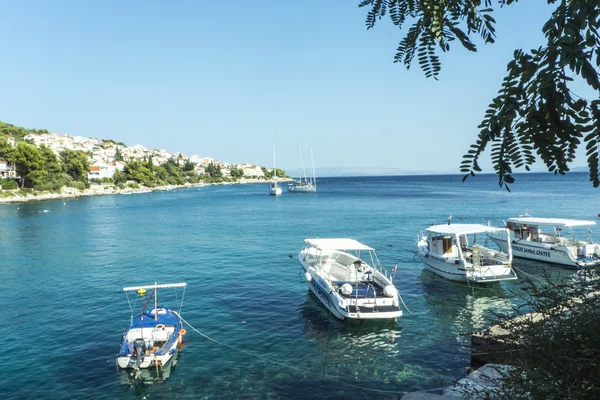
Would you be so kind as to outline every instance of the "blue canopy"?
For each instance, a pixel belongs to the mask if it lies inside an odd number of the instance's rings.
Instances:
[[[156,320],[154,319],[154,315],[148,312],[144,312],[141,317],[138,315],[133,321],[129,328],[129,329],[136,328],[140,328],[144,327],[146,328],[153,327],[160,324],[166,325],[179,326],[179,319],[177,315],[167,308],[161,308],[167,311],[164,314],[158,313],[158,316]]]

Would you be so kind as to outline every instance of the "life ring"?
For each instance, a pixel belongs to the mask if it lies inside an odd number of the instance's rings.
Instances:
[[[165,325],[163,324],[159,324],[155,326],[155,330],[165,330]]]

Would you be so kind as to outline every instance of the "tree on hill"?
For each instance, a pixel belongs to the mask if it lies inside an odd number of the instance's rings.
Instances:
[[[75,181],[87,182],[87,175],[89,171],[89,163],[88,156],[84,152],[67,149],[60,152],[60,157],[63,164],[63,169],[65,173],[72,177]]]
[[[0,159],[3,159],[9,162],[12,162],[13,152],[14,154],[14,149],[8,141],[4,135],[0,135]]]
[[[50,133],[45,129],[39,129],[41,130],[33,129],[27,129],[9,124],[0,121],[0,134],[13,136],[17,140],[24,140],[25,136],[31,133],[41,134],[42,133]]]
[[[546,42],[538,48],[527,51],[520,49],[515,51],[497,96],[492,101],[479,127],[481,130],[476,141],[465,156],[461,165],[461,171],[466,174],[462,180],[480,171],[479,158],[489,146],[494,169],[499,178],[499,185],[508,188],[508,184],[514,182],[513,169],[524,167],[527,171],[538,157],[552,173],[561,174],[567,172],[579,146],[585,144],[590,180],[596,188],[600,185],[600,10],[598,0],[547,0],[547,4],[557,4],[556,8],[542,29]],[[482,1],[460,0],[437,1],[427,0],[363,0],[358,7],[370,7],[366,20],[367,29],[373,28],[377,22],[387,15],[398,28],[408,27],[399,44],[394,60],[410,67],[415,56],[419,65],[427,77],[438,78],[441,67],[437,51],[449,51],[451,42],[458,43],[470,51],[476,51],[475,38],[480,37],[484,44],[493,43],[496,39],[492,5],[509,6],[518,0],[486,0]],[[581,98],[571,90],[575,81],[586,83],[595,95],[593,100]]]
[[[115,161],[123,161],[123,157],[121,153],[121,151],[118,145],[116,146],[115,157]]]
[[[272,179],[274,175],[273,172],[273,170],[270,170],[265,167],[262,166],[260,167],[263,172],[265,179],[268,180]]]
[[[46,169],[48,179],[52,180],[53,177],[62,172],[62,166],[60,161],[52,149],[44,145],[40,145],[40,151],[41,155],[44,161],[45,171]]]
[[[236,179],[239,179],[243,177],[244,175],[244,170],[240,168],[235,167],[231,167],[229,171],[230,171],[231,176]]]
[[[221,178],[222,174],[220,166],[216,165],[215,164],[211,162],[206,166],[205,170],[205,174],[206,174],[212,178]]]
[[[43,184],[47,178],[47,173],[45,169],[44,160],[41,153],[36,146],[23,142],[19,142],[15,148],[13,158],[17,175],[21,177],[21,187],[33,187]]]

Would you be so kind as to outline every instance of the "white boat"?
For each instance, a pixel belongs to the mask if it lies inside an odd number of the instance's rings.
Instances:
[[[401,316],[400,296],[392,281],[392,277],[382,268],[373,249],[352,239],[342,238],[333,239],[306,239],[298,257],[310,290],[333,315],[340,319],[393,319]],[[363,260],[369,260],[369,264]]]
[[[300,193],[312,193],[316,192],[316,178],[314,170],[314,163],[312,155],[312,145],[310,149],[312,168],[312,175],[309,180],[309,178],[307,178],[306,173],[301,155],[300,149],[300,145],[298,145],[298,155],[300,164],[301,174],[302,174],[300,178],[288,184],[287,188],[289,192]]]
[[[581,268],[600,265],[600,245],[593,242],[590,235],[587,241],[576,239],[573,231],[573,227],[588,227],[588,233],[591,233],[590,226],[595,225],[595,221],[555,218],[540,218],[524,215],[513,218],[509,218],[506,222],[506,227],[510,232],[510,241],[513,253],[517,257],[550,263],[572,268]],[[509,243],[506,238],[494,235],[489,236],[502,249],[507,248]]]
[[[145,294],[147,290],[152,290],[146,302],[138,316],[133,316],[130,324],[123,334],[117,356],[117,363],[120,368],[130,368],[134,369],[155,368],[165,366],[174,355],[186,332],[182,327],[181,318],[176,311],[158,305],[158,289],[185,287],[187,283],[159,284],[123,288],[124,292],[136,291],[140,294]],[[145,311],[152,298],[154,298],[154,308],[149,311]]]
[[[510,245],[504,251],[488,248],[480,243],[486,241],[490,232],[508,237],[509,233],[507,229],[494,227],[478,224],[449,224],[447,225],[433,225],[426,229],[425,234],[419,235],[417,245],[418,251],[427,269],[445,278],[455,281],[483,283],[518,279],[512,268],[512,255]]]
[[[273,181],[270,183],[269,188],[269,194],[272,195],[277,196],[282,194],[282,190],[277,181],[277,173],[275,156],[275,152],[274,139],[273,140],[273,158],[274,162],[273,175]]]

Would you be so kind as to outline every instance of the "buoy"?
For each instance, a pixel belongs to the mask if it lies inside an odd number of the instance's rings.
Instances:
[[[142,289],[144,288],[140,289],[136,292],[141,296],[145,295],[147,291],[145,290],[147,289]]]
[[[62,204],[66,206],[66,202],[65,202]],[[599,214],[599,216],[600,216],[600,215]]]
[[[180,331],[180,333],[178,337],[178,344],[182,344],[183,342],[183,336],[187,333],[185,329],[183,327]]]

